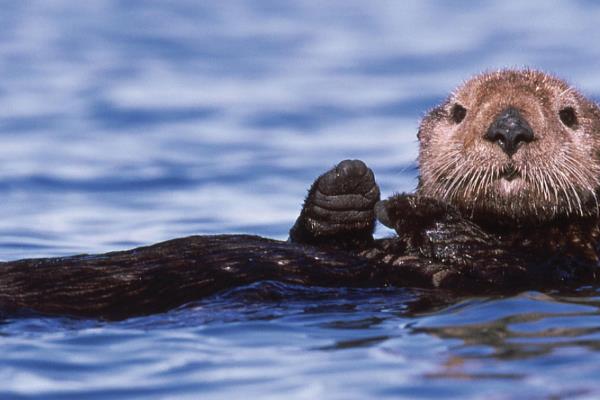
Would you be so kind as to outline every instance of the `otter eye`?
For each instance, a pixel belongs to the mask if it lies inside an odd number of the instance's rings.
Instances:
[[[467,111],[464,107],[459,104],[455,104],[452,109],[451,112],[451,117],[454,122],[458,124],[459,123],[465,118]]]
[[[574,127],[577,123],[577,117],[575,111],[572,107],[568,107],[561,109],[559,112],[559,116],[562,123],[566,126],[570,128]]]

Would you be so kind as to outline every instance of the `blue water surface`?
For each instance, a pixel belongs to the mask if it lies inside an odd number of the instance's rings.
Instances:
[[[600,5],[591,1],[466,2],[422,1],[99,1],[0,1],[0,260],[124,249],[191,234],[252,233],[285,240],[311,180],[341,159],[358,157],[373,167],[384,196],[416,187],[417,124],[426,111],[444,99],[452,88],[478,71],[527,65],[561,75],[593,98],[600,99]],[[261,398],[265,399],[466,398],[592,399],[600,397],[600,292],[590,287],[571,294],[527,292],[511,297],[447,299],[443,293],[394,288],[364,290],[307,288],[264,282],[232,290],[163,314],[114,322],[33,316],[0,318],[0,399]],[[391,234],[379,226],[378,236]]]

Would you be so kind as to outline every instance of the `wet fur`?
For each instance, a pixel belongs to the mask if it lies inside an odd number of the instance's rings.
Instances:
[[[516,222],[531,223],[548,221],[565,216],[598,216],[598,189],[600,182],[600,108],[563,81],[538,71],[529,70],[521,71],[505,70],[478,76],[462,85],[440,106],[431,111],[423,120],[418,134],[421,145],[419,154],[420,180],[418,192],[424,196],[432,197],[454,204],[474,218],[500,217],[511,224]],[[509,106],[520,110],[533,129],[536,140],[523,146],[510,160],[498,146],[483,139],[484,134],[496,115]],[[498,187],[501,177],[510,169],[520,173],[523,183],[518,195],[505,195]],[[567,127],[560,120],[559,111],[569,107],[575,111],[577,122],[574,127]],[[467,110],[463,121],[457,123],[452,120],[452,110],[458,104]]]
[[[28,312],[116,319],[164,311],[230,288],[268,279],[302,285],[359,287],[380,286],[413,286],[451,289],[453,293],[508,293],[525,289],[565,288],[598,283],[598,194],[600,170],[600,112],[597,106],[560,80],[536,71],[504,71],[474,77],[425,117],[419,129],[420,151],[420,181],[416,194],[400,194],[381,202],[372,171],[359,161],[346,160],[318,178],[309,191],[302,210],[286,242],[245,235],[193,236],[126,251],[94,255],[12,261],[0,264],[0,315]],[[481,138],[494,116],[507,105],[520,108],[535,132],[536,140],[520,148],[511,160],[496,145]],[[498,181],[515,171],[522,179],[521,191],[499,193]],[[376,218],[396,231],[398,235],[375,241],[372,236]],[[569,129],[556,116],[565,107],[574,108],[578,125]],[[458,124],[452,114],[456,103],[467,109],[463,120]]]

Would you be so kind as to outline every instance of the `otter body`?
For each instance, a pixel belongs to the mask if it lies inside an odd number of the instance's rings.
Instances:
[[[471,290],[529,288],[596,282],[599,264],[599,212],[598,195],[600,187],[600,108],[562,80],[534,70],[504,70],[475,77],[465,83],[425,116],[419,128],[419,183],[415,195],[398,195],[382,202],[377,199],[379,192],[370,170],[360,161],[345,161],[318,179],[310,190],[301,214],[291,232],[293,241],[346,249],[378,261],[396,265],[421,264],[430,285]],[[398,233],[395,238],[374,242],[371,235],[375,218]]]
[[[424,118],[418,132],[420,177],[416,193],[395,195],[383,202],[372,171],[360,160],[345,160],[315,180],[286,242],[245,235],[199,236],[174,240],[152,246],[101,255],[14,261],[0,264],[0,313],[30,311],[116,319],[162,311],[228,288],[263,280],[276,280],[296,284],[324,286],[406,286],[439,287],[467,293],[502,292],[595,284],[599,279],[598,191],[600,187],[600,108],[564,82],[535,70],[507,70],[478,76],[466,82]],[[397,236],[376,240],[372,236],[376,220],[396,230]]]

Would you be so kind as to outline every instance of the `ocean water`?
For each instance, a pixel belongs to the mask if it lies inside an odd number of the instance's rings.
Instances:
[[[126,1],[0,1],[0,260],[124,249],[191,234],[252,233],[285,240],[311,180],[343,158],[361,158],[374,170],[384,196],[414,189],[416,182],[417,126],[421,117],[461,81],[481,70],[526,66],[547,70],[567,79],[592,98],[600,99],[600,5],[591,1],[468,2],[418,1]],[[600,291],[587,287],[574,294],[529,292],[510,297],[446,299],[443,293],[397,288],[370,290],[308,288],[262,282],[214,296],[166,313],[116,322],[37,316],[0,318],[0,399],[184,398],[345,399],[385,398],[588,399],[600,398]],[[391,234],[378,226],[379,237]]]

